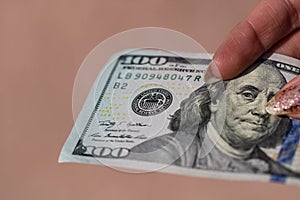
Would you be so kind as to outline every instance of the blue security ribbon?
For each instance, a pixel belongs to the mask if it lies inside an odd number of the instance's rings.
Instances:
[[[285,135],[283,143],[281,147],[278,155],[277,162],[284,164],[288,164],[291,165],[297,149],[300,137],[300,120],[292,119],[292,124],[293,126],[291,130]],[[275,182],[285,183],[286,179],[286,176],[282,175],[272,175],[270,181]]]

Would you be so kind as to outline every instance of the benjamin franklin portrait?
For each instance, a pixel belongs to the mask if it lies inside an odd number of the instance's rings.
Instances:
[[[140,160],[159,163],[167,163],[183,167],[233,172],[250,173],[262,173],[293,176],[299,176],[299,174],[294,172],[271,158],[262,149],[274,148],[282,143],[284,135],[291,127],[291,122],[289,118],[280,116],[274,116],[267,113],[265,109],[266,104],[282,87],[287,82],[278,69],[266,62],[260,62],[237,78],[231,80],[202,85],[198,89],[191,93],[189,97],[181,102],[180,107],[171,117],[169,125],[170,133],[166,134],[144,142],[131,149],[130,159]]]

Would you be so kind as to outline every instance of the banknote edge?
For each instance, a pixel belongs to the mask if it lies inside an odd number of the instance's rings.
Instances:
[[[101,70],[93,84],[79,114],[69,135],[66,141],[63,146],[63,147],[59,156],[59,163],[66,162],[72,162],[81,163],[81,159],[77,160],[74,160],[71,158],[75,156],[71,153],[74,148],[67,148],[73,146],[76,146],[78,140],[81,136],[80,134],[76,135],[79,137],[73,137],[77,134],[71,134],[75,131],[77,122],[79,120],[84,120],[84,117],[79,117],[83,115],[82,112],[88,115],[94,110],[95,105],[89,106],[88,100],[90,95],[93,95],[97,85],[103,75],[104,71],[107,70],[107,64],[101,68]],[[176,171],[169,171],[170,169],[169,167],[166,171],[165,169],[160,170],[161,172],[168,173],[185,175],[201,177],[214,178],[210,176],[212,175],[206,176],[200,175],[207,172],[202,170],[199,175],[199,169],[190,169],[181,167],[171,166],[171,168],[175,167]],[[284,62],[293,65],[300,66],[300,61],[294,58],[289,57],[284,55],[276,54],[266,54],[261,58],[273,60],[279,62]],[[178,52],[186,56],[199,57],[203,56],[207,59],[210,59],[212,57],[212,53],[208,58],[207,54],[188,53]],[[124,54],[125,52],[132,51],[132,49],[128,50],[124,50],[115,54],[109,59],[107,63],[112,60],[116,58],[116,62],[112,63],[114,64],[118,62],[118,57]],[[232,173],[228,173],[228,175],[224,175],[225,177],[220,177],[220,175],[216,178],[241,180],[240,175],[235,174],[236,177],[227,177],[228,176],[232,176]],[[293,178],[289,177],[286,183],[291,183],[291,184],[295,183],[295,185],[300,185],[300,180]],[[154,52],[155,55],[162,55],[162,53],[151,50],[147,50],[139,53],[147,55]],[[248,177],[242,180],[252,180],[254,174],[244,174]],[[183,171],[189,171],[191,170],[197,170],[197,174],[187,174]],[[269,182],[270,175],[263,175],[259,174],[260,177],[264,176],[268,177],[267,179],[262,181]],[[100,164],[98,163],[93,163],[84,161],[85,163],[94,164]],[[132,161],[135,162],[139,162],[139,166],[142,161]],[[138,170],[144,170],[141,166]],[[217,172],[223,174],[228,172]],[[91,107],[87,110],[83,108]],[[87,120],[85,120],[86,122],[82,124],[87,124]],[[120,159],[115,161],[120,162]],[[130,168],[136,168],[131,166]],[[213,170],[212,173],[216,173]],[[127,169],[128,167],[123,166]],[[115,167],[119,167],[119,165]],[[250,178],[247,176],[251,176]]]

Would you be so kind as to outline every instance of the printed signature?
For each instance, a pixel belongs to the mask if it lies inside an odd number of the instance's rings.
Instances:
[[[141,139],[143,140],[148,138],[144,135],[140,135],[134,136],[130,134],[117,134],[109,133],[105,135],[102,135],[98,132],[93,134],[89,137],[100,138],[111,138],[126,139]]]
[[[119,126],[124,125],[128,127],[149,127],[152,125],[140,122],[132,122],[122,121],[118,122],[111,120],[105,120],[103,121],[99,121],[98,124],[100,126],[105,126],[107,128],[111,128],[115,127],[114,128]]]

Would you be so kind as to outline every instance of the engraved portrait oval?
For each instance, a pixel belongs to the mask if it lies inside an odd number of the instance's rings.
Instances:
[[[132,104],[132,110],[137,114],[143,116],[151,116],[156,115],[166,110],[171,104],[173,100],[172,94],[169,91],[162,88],[153,88],[144,91],[139,94],[133,99]]]

